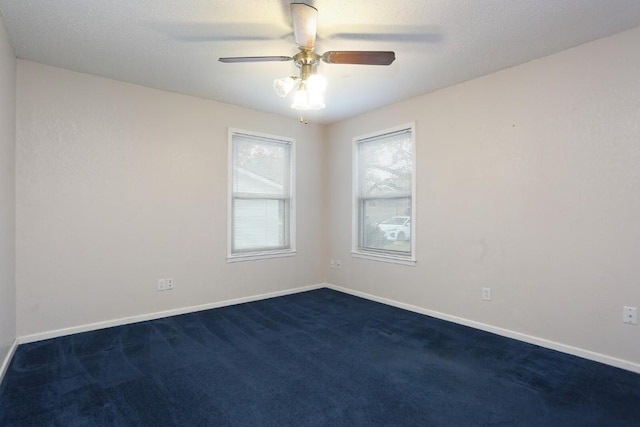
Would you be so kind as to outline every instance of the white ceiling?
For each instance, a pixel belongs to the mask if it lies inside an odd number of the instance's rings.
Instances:
[[[296,52],[287,0],[0,0],[0,9],[17,57],[49,65],[298,118],[299,113],[290,108],[291,99],[279,98],[271,88],[275,78],[298,74],[292,62],[222,64],[217,57],[269,55],[293,56]],[[394,50],[397,60],[390,66],[320,64],[318,72],[329,80],[325,109],[306,115],[313,122],[328,123],[519,64],[640,25],[640,0],[305,0],[319,10],[317,53],[332,50]]]

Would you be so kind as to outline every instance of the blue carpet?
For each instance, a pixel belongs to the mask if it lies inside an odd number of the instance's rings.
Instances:
[[[322,289],[293,295],[68,336],[19,346],[0,388],[0,426],[455,426],[640,426],[640,375],[627,371],[326,289]]]

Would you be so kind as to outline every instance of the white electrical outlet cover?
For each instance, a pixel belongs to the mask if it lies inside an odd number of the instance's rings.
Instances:
[[[623,309],[623,321],[624,323],[633,324],[637,324],[637,308],[635,307],[624,306]]]

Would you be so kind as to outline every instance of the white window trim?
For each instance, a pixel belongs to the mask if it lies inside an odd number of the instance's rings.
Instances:
[[[415,123],[412,122],[407,124],[354,137],[352,141],[352,249],[351,253],[354,258],[358,258],[411,266],[415,266],[417,262],[415,255],[416,241],[416,187],[417,175],[416,164]],[[359,248],[359,166],[358,162],[359,158],[357,153],[359,141],[404,130],[411,130],[411,136],[412,163],[411,204],[411,250],[410,254],[393,254],[388,252]]]
[[[229,254],[227,257],[227,262],[231,263],[238,262],[257,260],[270,259],[277,258],[288,257],[296,255],[297,251],[294,249],[284,249],[282,250],[265,251],[255,252],[248,252],[236,254]]]
[[[278,258],[294,256],[297,252],[296,247],[296,191],[295,186],[296,158],[295,139],[281,136],[255,132],[230,127],[228,130],[228,150],[227,167],[228,171],[227,178],[228,183],[227,198],[227,262],[231,263],[237,262]],[[234,134],[246,135],[286,142],[290,144],[290,167],[289,182],[290,195],[289,212],[289,238],[290,248],[285,249],[265,250],[237,253],[232,253],[233,241],[232,243],[233,193],[233,171],[232,167],[233,157],[233,145],[232,138]]]

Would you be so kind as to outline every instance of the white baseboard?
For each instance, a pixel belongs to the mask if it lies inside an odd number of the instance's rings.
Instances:
[[[16,339],[15,338],[8,352],[5,357],[2,361],[2,363],[0,366],[0,384],[2,384],[3,379],[18,345],[18,340]]]
[[[580,357],[637,373],[640,373],[640,364],[606,355],[560,343],[514,331],[435,311],[358,291],[326,283],[325,286],[331,289],[403,309],[459,324],[532,344]]]
[[[70,327],[33,334],[18,337],[17,342],[21,344],[44,340],[68,335],[118,326],[173,316],[227,306],[298,293],[325,287],[325,284],[313,285],[268,293],[228,300],[181,308],[116,319]]]

